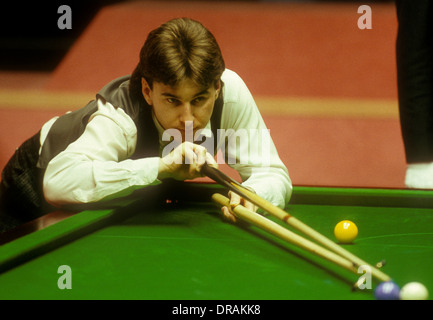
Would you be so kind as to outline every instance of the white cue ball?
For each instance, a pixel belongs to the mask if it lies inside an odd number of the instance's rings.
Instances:
[[[400,291],[400,299],[403,300],[427,300],[429,295],[427,288],[422,284],[418,282],[410,282],[403,286]]]

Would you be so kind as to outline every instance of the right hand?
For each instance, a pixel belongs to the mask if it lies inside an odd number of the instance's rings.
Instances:
[[[177,147],[159,161],[159,167],[158,178],[162,179],[167,178],[173,178],[177,180],[188,180],[203,176],[201,169],[206,162],[211,166],[218,168],[218,166],[215,160],[210,153],[208,153],[205,147],[186,141]]]

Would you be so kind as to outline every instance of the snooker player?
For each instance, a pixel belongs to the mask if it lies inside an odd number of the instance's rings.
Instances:
[[[256,138],[259,131],[269,134],[252,96],[241,78],[234,72],[226,69],[220,49],[213,35],[199,22],[185,18],[171,20],[150,32],[140,52],[140,60],[132,75],[113,80],[100,90],[95,99],[82,108],[50,120],[44,124],[39,132],[21,145],[4,168],[0,187],[1,205],[1,232],[53,210],[70,205],[99,202],[120,192],[159,184],[166,179],[189,180],[202,176],[200,169],[206,162],[213,166],[218,166],[216,159],[217,150],[221,150],[225,157],[237,158],[230,165],[239,173],[244,185],[275,205],[283,208],[290,199],[292,185],[286,168],[280,159],[270,137],[262,144]],[[239,144],[228,143],[218,135],[239,132],[255,133],[254,139],[250,134]],[[229,191],[229,197],[233,205],[240,203],[253,210],[255,206]],[[222,212],[226,219],[236,221],[229,207],[223,207]]]

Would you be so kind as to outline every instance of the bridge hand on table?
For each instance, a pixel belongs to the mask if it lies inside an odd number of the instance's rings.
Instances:
[[[257,206],[256,206],[252,203],[242,198],[237,194],[231,191],[229,191],[228,196],[230,200],[230,204],[231,206],[230,208],[225,206],[221,208],[221,211],[223,215],[223,219],[235,223],[237,222],[237,220],[234,213],[233,214],[232,208],[233,208],[238,205],[242,205],[249,210],[254,211],[254,213],[257,209]]]

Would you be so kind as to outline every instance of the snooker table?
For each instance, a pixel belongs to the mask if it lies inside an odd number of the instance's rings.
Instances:
[[[222,221],[217,205],[211,202],[211,196],[215,191],[226,195],[226,190],[214,183],[184,183],[175,188],[151,187],[134,192],[130,195],[78,213],[68,215],[57,223],[12,240],[4,240],[0,248],[0,299],[126,299],[171,300],[349,300],[374,299],[373,291],[378,283],[373,279],[371,289],[353,291],[352,286],[362,274],[355,274],[281,240],[254,226],[241,222],[234,224]],[[433,254],[433,191],[351,188],[312,187],[296,186],[286,211],[333,240],[333,229],[336,223],[345,219],[355,221],[360,232],[354,243],[343,247],[371,264],[385,259],[386,263],[382,270],[401,286],[408,282],[421,281],[433,295],[433,276],[431,265]],[[64,275],[58,268],[65,265],[70,267],[69,279],[72,288],[61,289],[57,281]]]

